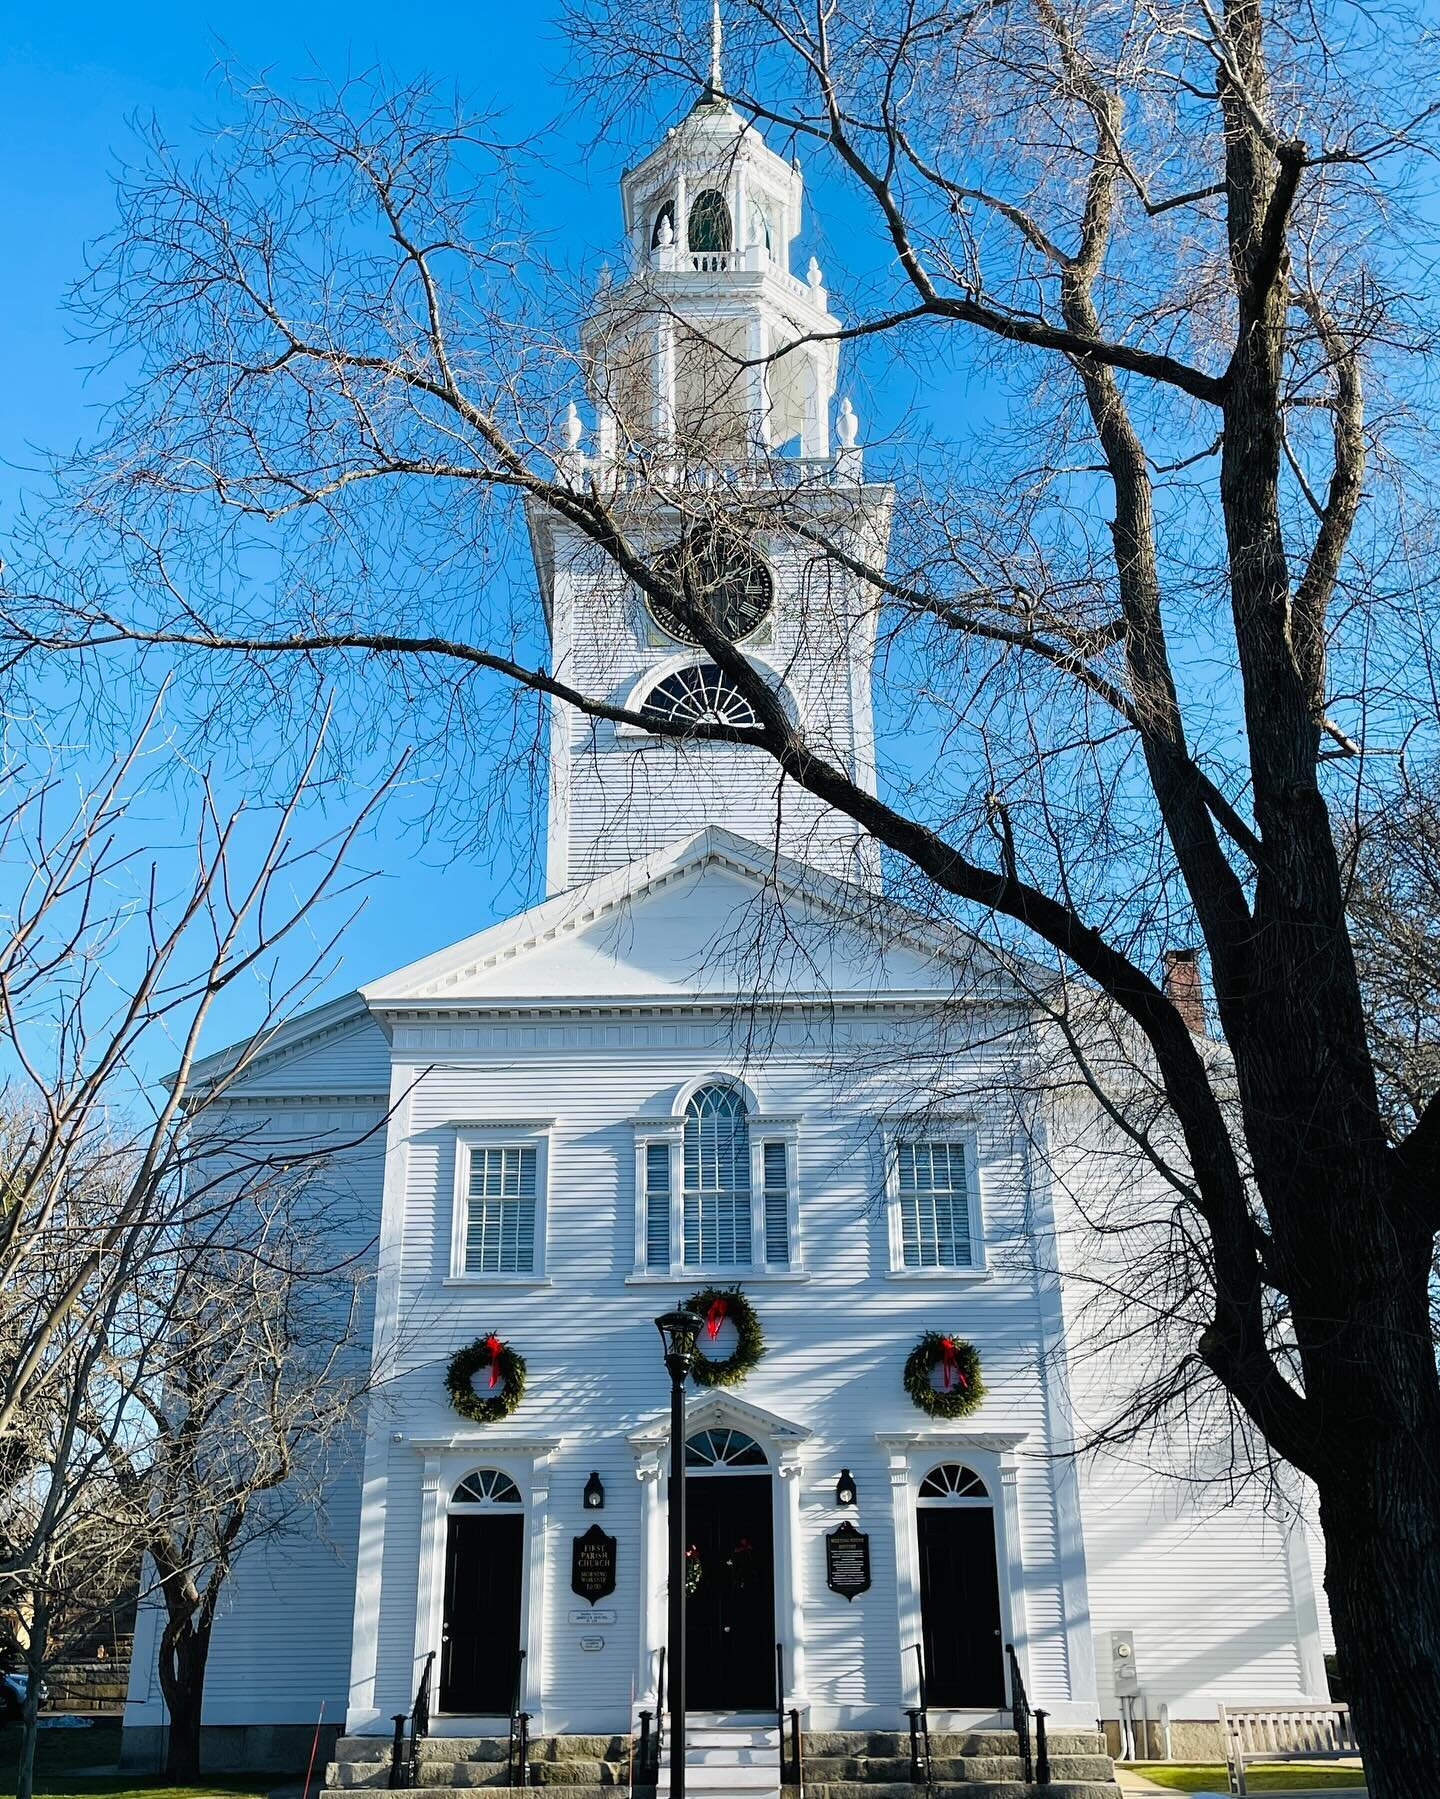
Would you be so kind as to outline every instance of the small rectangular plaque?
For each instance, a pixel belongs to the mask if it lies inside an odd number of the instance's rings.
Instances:
[[[868,1533],[861,1533],[850,1521],[846,1521],[826,1535],[827,1583],[831,1590],[843,1594],[850,1602],[859,1594],[869,1590],[871,1583]]]
[[[593,1653],[604,1649],[605,1637],[597,1635],[588,1635],[579,1638],[579,1646],[582,1652]]]
[[[618,1613],[613,1608],[597,1607],[593,1611],[573,1609],[568,1612],[568,1622],[572,1625],[586,1626],[592,1628],[599,1626],[614,1626],[618,1620]]]

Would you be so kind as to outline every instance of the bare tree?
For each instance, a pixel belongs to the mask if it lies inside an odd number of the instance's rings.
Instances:
[[[282,1280],[302,1267],[279,1224],[294,1208],[282,1198],[346,1144],[268,1144],[226,1112],[227,1093],[273,1037],[291,1007],[329,967],[333,940],[319,932],[322,903],[354,890],[342,867],[367,814],[309,844],[299,828],[306,778],[272,814],[219,813],[208,783],[202,784],[194,848],[180,875],[154,855],[144,800],[159,759],[154,714],[131,748],[93,784],[57,769],[12,804],[0,833],[0,1036],[13,1071],[2,1130],[5,1205],[0,1220],[0,1444],[5,1474],[0,1591],[25,1600],[29,1684],[18,1794],[32,1791],[36,1705],[51,1650],[50,1617],[78,1603],[70,1582],[97,1513],[107,1514],[121,1560],[153,1545],[157,1521],[178,1534],[187,1502],[198,1541],[210,1520],[197,1487],[162,1496],[156,1424],[178,1402],[166,1398],[186,1361],[217,1354],[205,1323],[228,1307],[226,1323],[252,1355],[256,1387],[232,1375],[229,1400],[214,1400],[232,1437],[196,1427],[221,1496],[238,1482],[243,1434],[286,1421],[252,1487],[277,1486],[288,1474],[300,1436],[325,1437],[329,1416],[299,1370],[320,1352],[313,1305],[333,1296],[333,1280],[309,1302]],[[192,1081],[200,1035],[221,996],[243,977],[258,977],[270,1003],[217,1077]],[[351,1306],[331,1306],[331,1374],[351,1330]],[[156,1514],[136,1512],[135,1469],[152,1483]],[[281,953],[302,922],[307,933],[288,963]]]
[[[108,1468],[125,1511],[127,1540],[144,1545],[151,1581],[166,1614],[159,1641],[159,1678],[169,1718],[166,1773],[179,1781],[198,1776],[204,1684],[214,1620],[232,1571],[242,1552],[290,1530],[298,1518],[311,1533],[323,1514],[326,1481],[335,1456],[353,1450],[358,1406],[370,1380],[362,1300],[370,1243],[363,1218],[351,1221],[344,1186],[331,1180],[333,1157],[317,1167],[310,1143],[278,1144],[271,1135],[263,1146],[268,1173],[262,1188],[248,1181],[229,1211],[223,1231],[176,1253],[173,1290],[148,1380],[140,1389],[145,1419],[130,1438],[105,1436]],[[154,1335],[154,1307],[138,1296],[139,1323]],[[276,1170],[292,1157],[304,1171],[303,1181]],[[234,1143],[216,1151],[234,1167]]]
[[[728,95],[742,114],[831,171],[878,273],[846,338],[970,358],[998,396],[985,430],[895,454],[906,495],[895,562],[876,568],[846,517],[795,505],[807,471],[631,432],[608,457],[549,450],[567,393],[597,366],[528,246],[499,132],[416,89],[360,81],[295,102],[261,86],[243,91],[227,132],[191,161],[153,135],[147,161],[121,183],[121,222],[85,293],[94,327],[141,364],[83,492],[109,556],[61,597],[39,576],[7,606],[16,657],[159,644],[213,672],[209,730],[348,676],[361,757],[392,729],[497,766],[517,740],[495,726],[506,685],[661,735],[751,745],[783,778],[858,821],[886,855],[893,890],[925,911],[1040,954],[1107,1002],[1153,1072],[1169,1181],[1203,1274],[1201,1327],[1182,1355],[1270,1446],[1318,1485],[1332,1614],[1378,1799],[1425,1792],[1440,1741],[1440,1398],[1426,1306],[1440,1204],[1440,1095],[1418,1092],[1409,1128],[1389,1128],[1349,922],[1337,830],[1386,785],[1393,752],[1436,735],[1431,570],[1435,537],[1422,357],[1430,342],[1424,216],[1409,203],[1437,121],[1431,43],[1411,16],[1237,0],[970,9],[897,0],[734,0]],[[702,548],[716,533],[792,532],[875,599],[894,714],[926,734],[923,775],[892,764],[882,793],[801,730],[709,611]],[[673,616],[750,702],[755,724],[643,718],[551,667],[487,570],[502,548],[519,499],[566,527]],[[663,77],[702,80],[672,0],[575,0],[570,19],[605,117]],[[1162,949],[1201,944],[1226,1053],[1210,1055],[1157,978]],[[633,278],[597,310],[655,306],[640,244]],[[655,556],[656,502],[692,555]],[[247,577],[260,543],[282,571],[267,587]],[[720,385],[747,372],[717,346]]]

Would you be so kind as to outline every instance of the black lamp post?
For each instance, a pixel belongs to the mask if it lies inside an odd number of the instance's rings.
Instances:
[[[696,1314],[679,1308],[654,1320],[662,1341],[665,1366],[671,1378],[670,1463],[668,1510],[668,1669],[670,1696],[671,1799],[685,1799],[685,1674],[686,1530],[685,1475],[686,1451],[684,1416],[686,1378],[692,1366],[702,1319]]]

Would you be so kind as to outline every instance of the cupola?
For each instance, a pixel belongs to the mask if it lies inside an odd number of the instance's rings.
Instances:
[[[602,460],[655,449],[676,451],[685,461],[730,460],[780,452],[828,458],[837,357],[835,342],[810,341],[838,329],[815,259],[802,280],[790,270],[791,251],[801,227],[803,183],[799,165],[775,153],[724,96],[718,0],[713,9],[710,77],[694,104],[658,145],[621,178],[629,267],[627,278],[602,289],[588,325],[585,343]]]

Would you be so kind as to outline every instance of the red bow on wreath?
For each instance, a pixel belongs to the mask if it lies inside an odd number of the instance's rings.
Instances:
[[[954,1341],[945,1335],[941,1340],[942,1370],[942,1390],[949,1391],[952,1374],[957,1378],[961,1387],[968,1389],[968,1382],[958,1363]]]
[[[723,1298],[716,1298],[711,1303],[707,1311],[705,1328],[707,1337],[712,1341],[717,1337],[721,1325],[724,1321],[728,1310],[727,1301]]]
[[[493,1389],[499,1382],[499,1361],[504,1347],[500,1339],[492,1334],[485,1339],[485,1346],[490,1354],[490,1372],[488,1386]]]

